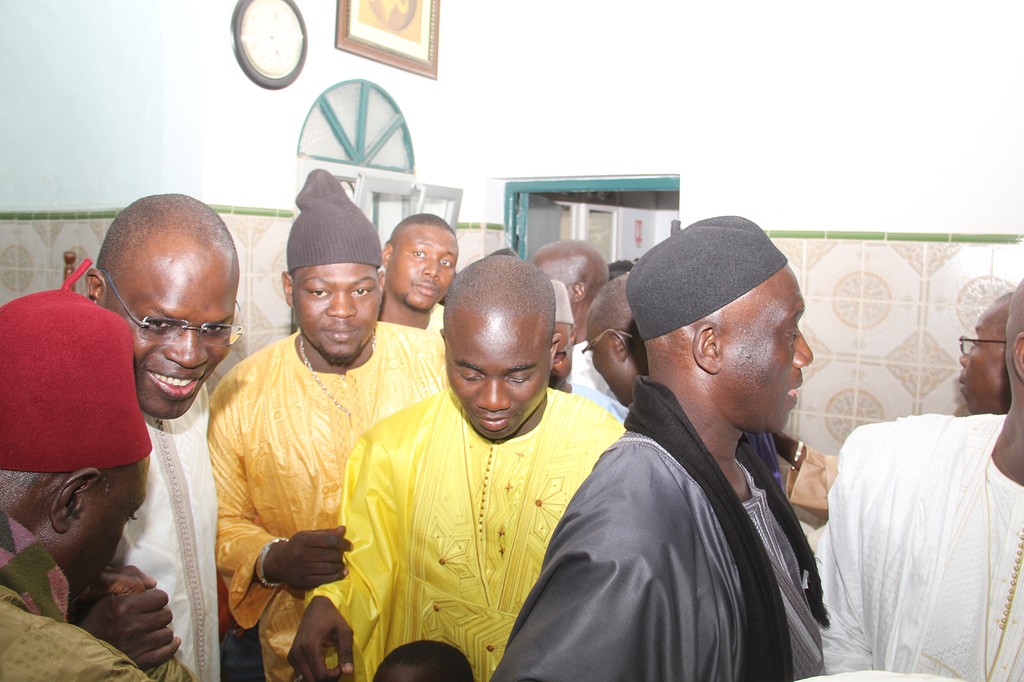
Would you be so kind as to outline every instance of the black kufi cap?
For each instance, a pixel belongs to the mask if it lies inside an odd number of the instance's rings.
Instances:
[[[787,259],[760,227],[745,218],[727,216],[702,220],[672,234],[639,259],[627,279],[627,298],[639,332],[644,340],[655,338],[699,320],[727,305],[764,282],[787,264]]]
[[[338,180],[325,170],[317,169],[310,173],[303,188],[296,198],[299,214],[295,219],[287,242],[287,268],[290,273],[301,267],[342,263],[361,263],[381,267],[381,245],[376,229],[356,205],[351,201]]]

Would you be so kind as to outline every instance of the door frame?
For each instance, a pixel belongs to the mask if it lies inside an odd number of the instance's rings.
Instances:
[[[649,176],[611,176],[591,177],[545,178],[526,180],[513,180],[505,182],[504,205],[505,239],[507,244],[517,252],[521,258],[525,258],[527,253],[527,219],[530,193],[594,192],[601,191],[609,192],[648,191],[679,191],[680,183],[678,175],[651,175]]]

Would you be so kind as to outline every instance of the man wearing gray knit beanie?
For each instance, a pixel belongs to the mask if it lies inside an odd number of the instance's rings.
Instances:
[[[298,211],[287,242],[287,271],[282,274],[285,298],[294,311],[299,331],[240,362],[220,383],[212,398],[209,440],[220,505],[217,544],[218,569],[229,578],[229,603],[236,622],[245,629],[259,624],[265,674],[270,681],[295,679],[286,657],[303,611],[303,591],[342,578],[341,551],[350,547],[342,527],[336,527],[346,460],[358,437],[375,422],[446,387],[443,342],[439,334],[378,321],[382,295],[381,246],[375,228],[350,199],[339,181],[325,170],[313,170],[296,200]]]

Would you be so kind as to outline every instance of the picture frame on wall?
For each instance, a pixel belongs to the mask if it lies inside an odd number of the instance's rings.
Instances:
[[[347,51],[436,80],[437,76],[438,32],[440,0],[338,0],[336,48]]]

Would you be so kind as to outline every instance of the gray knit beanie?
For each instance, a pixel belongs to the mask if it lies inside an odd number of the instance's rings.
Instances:
[[[349,198],[337,179],[325,170],[317,169],[310,173],[296,200],[300,213],[294,220],[287,243],[287,266],[290,273],[301,267],[341,263],[363,263],[377,267],[381,265],[381,246],[375,227]]]

